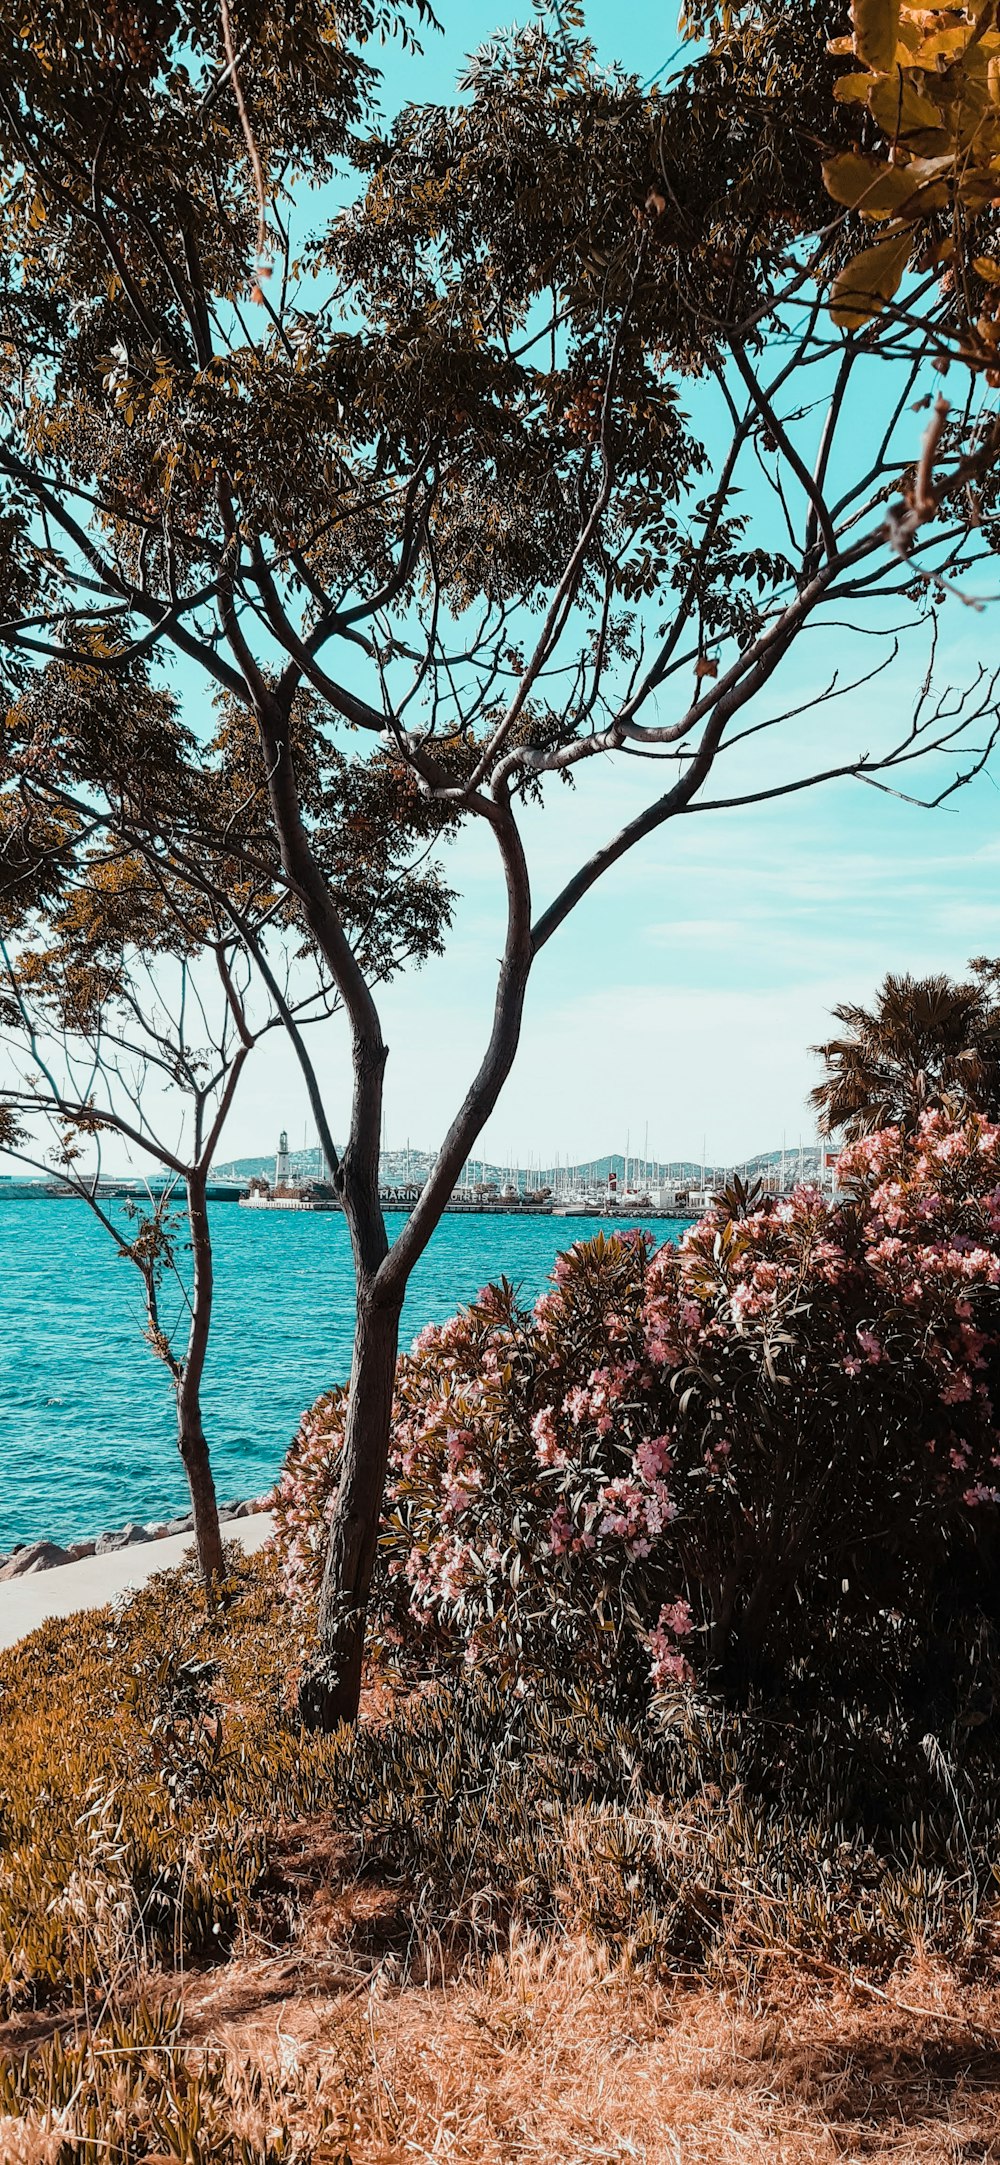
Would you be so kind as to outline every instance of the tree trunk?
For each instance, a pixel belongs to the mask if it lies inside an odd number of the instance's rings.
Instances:
[[[200,1568],[210,1600],[214,1599],[214,1590],[226,1576],[216,1494],[208,1447],[197,1406],[182,1408],[182,1393],[178,1392],[178,1442],[191,1496],[195,1541]]]
[[[226,1576],[215,1486],[202,1421],[200,1395],[210,1328],[214,1285],[212,1249],[208,1222],[205,1172],[198,1167],[186,1176],[187,1204],[193,1256],[192,1316],[186,1355],[177,1386],[178,1443],[190,1491],[198,1559],[210,1601],[215,1588]]]
[[[329,1731],[358,1717],[367,1606],[374,1567],[390,1444],[400,1307],[376,1302],[370,1279],[359,1287],[354,1355],[340,1481],[321,1586],[318,1625],[319,1649],[303,1680],[298,1704],[308,1728]]]

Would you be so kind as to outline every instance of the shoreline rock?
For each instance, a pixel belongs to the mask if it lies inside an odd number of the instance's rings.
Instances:
[[[0,1557],[0,1582],[52,1569],[86,1558],[114,1553],[126,1547],[150,1544],[167,1537],[193,1532],[193,1514],[189,1512],[167,1521],[144,1523],[130,1520],[123,1528],[106,1530],[96,1537],[82,1538],[64,1545],[48,1540],[14,1544],[11,1550]],[[221,1526],[266,1511],[273,1503],[273,1489],[263,1495],[221,1506],[218,1511]]]
[[[59,1566],[72,1560],[69,1551],[58,1544],[42,1540],[16,1549],[0,1568],[0,1580],[6,1580]]]

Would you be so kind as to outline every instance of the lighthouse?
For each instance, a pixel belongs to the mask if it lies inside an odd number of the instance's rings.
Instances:
[[[280,1191],[288,1186],[290,1178],[290,1164],[287,1132],[282,1130],[279,1137],[279,1143],[275,1163],[274,1187],[276,1192]]]

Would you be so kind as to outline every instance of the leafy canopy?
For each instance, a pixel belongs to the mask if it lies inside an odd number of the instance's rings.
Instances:
[[[832,53],[850,56],[856,65],[836,82],[835,98],[864,117],[859,149],[832,157],[825,166],[826,185],[834,199],[880,230],[877,241],[851,255],[835,281],[831,302],[835,321],[847,328],[861,327],[895,297],[918,248],[918,269],[943,271],[950,300],[950,325],[963,361],[986,370],[989,382],[1000,382],[1000,263],[995,250],[994,220],[982,221],[1000,196],[1000,36],[994,0],[972,0],[960,7],[906,5],[904,0],[853,0],[851,33],[833,40]]]
[[[971,963],[972,979],[960,984],[941,974],[922,978],[888,973],[870,1009],[859,1003],[844,1003],[833,1010],[845,1033],[814,1048],[828,1071],[810,1095],[827,1132],[842,1132],[850,1143],[891,1125],[914,1130],[925,1113],[946,1110],[953,1116],[973,1112],[995,1121],[1000,1110],[1000,1008],[997,1004],[998,965],[984,957]]]

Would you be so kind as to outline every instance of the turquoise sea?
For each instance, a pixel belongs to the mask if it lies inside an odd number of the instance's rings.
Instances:
[[[187,1508],[186,1488],[176,1449],[170,1381],[144,1342],[137,1279],[83,1204],[73,1200],[0,1199],[0,1466],[0,1554],[19,1541],[83,1537],[136,1520],[162,1519]],[[346,1224],[339,1214],[251,1212],[223,1202],[211,1214],[216,1258],[216,1305],[204,1396],[205,1420],[221,1501],[257,1494],[272,1482],[304,1407],[349,1372],[354,1289]],[[412,1278],[402,1324],[405,1345],[427,1321],[442,1321],[492,1279],[506,1273],[531,1299],[542,1289],[559,1250],[596,1231],[594,1220],[496,1215],[445,1216]],[[681,1224],[660,1220],[649,1227],[658,1243],[675,1236]]]

